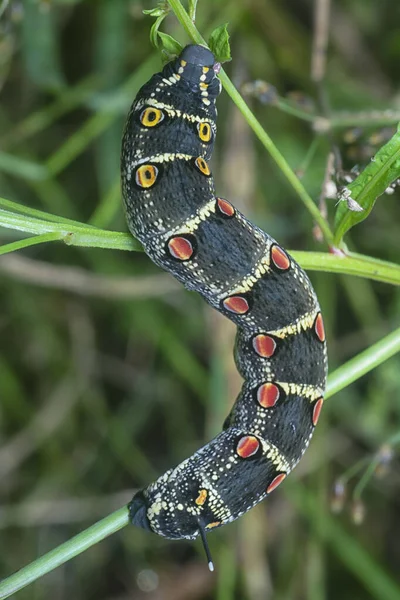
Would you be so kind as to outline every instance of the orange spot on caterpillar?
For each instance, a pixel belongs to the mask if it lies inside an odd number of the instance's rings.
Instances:
[[[314,427],[317,425],[321,411],[323,404],[323,398],[321,397],[315,402],[313,410],[312,422]]]
[[[206,161],[201,157],[197,157],[194,162],[195,165],[200,172],[206,176],[210,176],[211,172],[209,167]]]
[[[181,236],[177,236],[172,238],[168,241],[168,249],[171,255],[176,259],[181,261],[185,261],[190,259],[194,251],[192,243],[186,238]]]
[[[242,458],[248,458],[255,455],[258,451],[260,447],[260,443],[255,436],[244,436],[238,442],[236,450],[238,455]]]
[[[273,244],[270,253],[271,259],[275,267],[282,271],[288,270],[290,268],[291,264],[290,260],[288,256],[284,250],[279,246],[277,244]]]
[[[268,358],[272,357],[276,350],[277,344],[274,338],[268,335],[264,334],[257,334],[253,339],[252,343],[254,349],[259,356],[264,358]]]
[[[208,493],[206,489],[201,489],[199,492],[199,494],[195,501],[196,505],[200,506],[204,505],[208,495]]]
[[[267,491],[268,495],[270,493],[279,486],[282,481],[286,478],[286,473],[281,473],[273,479],[270,485],[268,486]]]
[[[210,529],[220,526],[222,522],[220,521],[215,521],[217,522],[208,523],[210,524],[206,525],[206,529]]]
[[[260,386],[257,391],[257,400],[260,405],[265,408],[269,408],[274,407],[280,396],[280,390],[275,384],[271,383],[265,383]]]
[[[249,310],[249,305],[247,299],[242,296],[232,296],[225,299],[223,303],[224,308],[233,313],[237,314],[242,315],[246,314]]]
[[[325,333],[323,319],[321,313],[318,313],[314,323],[314,329],[317,336],[320,341],[323,342],[325,341]]]

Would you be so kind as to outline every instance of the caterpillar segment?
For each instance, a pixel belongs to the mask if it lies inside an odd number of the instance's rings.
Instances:
[[[129,229],[142,243],[146,252],[155,263],[168,271],[189,289],[196,291],[213,307],[238,325],[234,359],[245,382],[220,434],[182,463],[136,494],[129,505],[130,519],[134,524],[171,539],[193,539],[200,535],[205,546],[210,568],[213,567],[206,540],[206,533],[238,518],[271,493],[286,477],[300,459],[308,445],[322,408],[327,372],[327,357],[323,320],[316,295],[306,274],[287,252],[271,237],[252,223],[227,200],[216,195],[209,165],[216,134],[216,99],[221,90],[213,53],[201,46],[191,45],[141,88],[130,110],[123,137],[121,167],[123,195]]]

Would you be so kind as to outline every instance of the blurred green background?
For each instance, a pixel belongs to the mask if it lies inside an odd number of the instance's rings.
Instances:
[[[144,254],[80,248],[51,243],[1,257],[0,452],[0,577],[4,577],[130,500],[134,489],[144,486],[197,449],[219,430],[241,384],[232,360],[234,327],[156,268]],[[350,469],[367,465],[381,446],[400,429],[400,360],[396,356],[327,402],[308,452],[289,480],[266,501],[237,522],[208,536],[217,571],[209,574],[200,543],[170,542],[130,526],[18,593],[18,599],[183,599],[365,600],[400,599],[400,480],[396,448],[384,448],[386,458],[356,504],[351,494],[363,470],[348,483],[342,514],[334,514],[332,487]],[[109,229],[126,231],[119,189],[120,140],[126,113],[139,87],[161,66],[160,56],[149,44],[150,19],[141,13],[155,4],[131,0],[33,0],[4,2],[0,3],[0,194],[3,198]],[[229,22],[233,61],[225,66],[234,83],[245,91],[254,80],[268,81],[290,105],[308,111],[316,104],[316,90],[310,76],[315,3],[310,0],[200,0],[196,24],[205,37],[219,24]],[[330,39],[324,88],[332,111],[350,111],[356,124],[358,111],[399,109],[400,4],[391,0],[332,0],[329,24]],[[324,250],[315,238],[311,218],[224,93],[219,100],[219,133],[212,165],[218,192],[233,201],[254,221],[290,249]],[[331,371],[399,325],[400,296],[394,287],[348,276],[311,273],[324,312]],[[339,145],[345,170],[364,165],[390,132],[376,127],[337,129],[317,139],[311,124],[265,103],[265,97],[255,94],[247,98],[258,118],[316,201],[320,196],[331,141]],[[399,262],[399,191],[379,199],[370,217],[345,237],[349,246],[358,252]],[[172,14],[162,28],[185,44],[189,42]],[[1,244],[17,239],[14,231],[1,229]],[[327,200],[329,215],[333,219],[335,200]]]

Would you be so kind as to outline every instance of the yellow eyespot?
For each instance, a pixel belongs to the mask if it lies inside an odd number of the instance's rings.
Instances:
[[[149,188],[155,184],[158,174],[158,169],[156,166],[147,164],[149,165],[142,165],[136,170],[135,179],[137,185],[143,188]]]
[[[199,171],[203,174],[207,176],[211,176],[211,172],[209,167],[207,163],[202,157],[199,157],[195,159],[195,164]]]
[[[207,143],[211,141],[212,134],[212,130],[210,124],[206,122],[201,122],[197,124],[197,126],[199,137],[203,142]]]
[[[140,115],[140,123],[146,127],[153,127],[157,125],[164,119],[164,115],[162,111],[156,108],[152,107],[146,107]]]

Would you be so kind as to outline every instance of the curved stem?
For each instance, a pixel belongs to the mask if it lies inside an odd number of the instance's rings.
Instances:
[[[299,197],[320,228],[328,245],[333,246],[334,238],[328,224],[321,214],[317,206],[308,193],[283,156],[263,128],[222,68],[219,76],[225,90],[239,109],[249,125],[267,150]],[[177,18],[188,34],[195,43],[206,44],[179,0],[167,0],[171,7]]]
[[[355,381],[400,351],[400,327],[358,355],[334,371],[328,379],[328,386],[325,398],[329,398]]]
[[[35,236],[25,239],[20,240],[6,244],[0,246],[0,255],[3,255],[9,253],[31,246],[47,242],[60,240],[63,236],[58,232],[52,232],[39,235]]]

